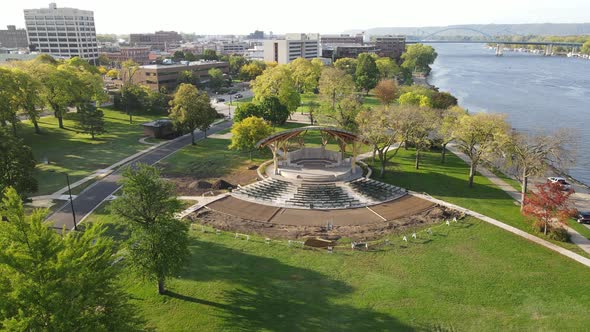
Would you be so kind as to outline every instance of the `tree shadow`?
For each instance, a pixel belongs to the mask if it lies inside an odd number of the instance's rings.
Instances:
[[[223,291],[221,296],[223,304],[170,292],[169,296],[199,305],[205,305],[217,308],[215,315],[222,319],[223,323],[227,329],[242,331],[264,330],[277,331],[387,331],[414,330],[409,326],[404,324],[391,315],[368,308],[361,308],[341,303],[351,297],[354,290],[350,285],[313,270],[287,265],[275,259],[249,254],[217,244],[193,239],[191,245],[192,256],[190,263],[180,278],[198,281],[227,281],[237,286],[233,289]]]

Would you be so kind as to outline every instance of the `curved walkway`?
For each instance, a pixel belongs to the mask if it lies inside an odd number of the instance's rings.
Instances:
[[[477,171],[482,175],[489,179],[493,183],[508,194],[514,199],[519,202],[521,201],[521,193],[515,189],[503,180],[486,168],[478,165]],[[571,242],[579,246],[583,250],[588,253],[590,253],[590,240],[582,235],[571,227],[566,227],[570,236]],[[448,150],[464,161],[469,164],[470,162],[470,158],[462,152],[453,146],[448,146]]]

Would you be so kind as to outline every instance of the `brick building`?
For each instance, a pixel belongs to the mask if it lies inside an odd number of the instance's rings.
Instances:
[[[209,77],[208,71],[213,68],[218,68],[225,74],[229,74],[229,63],[218,61],[196,61],[177,64],[157,64],[140,66],[132,79],[134,83],[146,85],[153,90],[158,90],[165,88],[171,92],[177,87],[181,73],[185,71],[190,71],[202,82],[207,81]],[[123,77],[124,82],[127,79]]]

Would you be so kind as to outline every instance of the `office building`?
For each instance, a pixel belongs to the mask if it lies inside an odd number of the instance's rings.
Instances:
[[[141,34],[130,34],[130,38],[129,42],[130,46],[146,47],[150,47],[155,50],[165,50],[176,47],[181,44],[182,40],[182,36],[178,32],[172,31],[156,31],[155,33]]]
[[[112,61],[116,62],[121,63],[128,60],[132,60],[141,65],[145,65],[150,63],[149,55],[150,53],[150,47],[123,47],[117,51],[100,53],[105,55]]]
[[[13,25],[8,25],[6,30],[0,30],[0,47],[7,48],[28,48],[28,43],[27,34],[25,29],[18,29]]]
[[[42,53],[48,53],[55,57],[68,58],[76,56],[89,61],[95,61],[98,57],[98,48],[95,27],[94,16],[92,11],[83,10],[72,8],[58,8],[55,3],[51,3],[48,8],[34,9],[25,9],[24,12],[28,41],[32,49]]]
[[[380,50],[376,53],[380,56],[385,57],[389,57],[398,60],[402,57],[401,56],[405,49],[405,36],[394,36],[389,35],[385,36],[379,36],[375,37],[374,42],[375,46]]]
[[[248,48],[249,44],[244,42],[222,42],[224,43],[220,43],[216,44],[216,50],[217,54],[224,55],[244,55],[244,54]]]
[[[339,35],[321,35],[320,42],[323,47],[327,45],[343,45],[341,44],[350,45],[362,45],[364,42],[364,36],[361,34],[354,35],[344,34]]]
[[[181,73],[185,71],[191,71],[196,78],[202,82],[207,81],[209,77],[208,71],[213,68],[218,68],[225,74],[229,74],[229,63],[218,61],[196,61],[192,62],[185,62],[177,64],[157,64],[140,66],[134,75],[132,79],[134,83],[146,85],[153,90],[160,90],[164,88],[171,92],[177,87]]]
[[[276,40],[265,40],[264,45],[264,60],[267,62],[276,62],[280,64],[286,64],[298,58],[312,59],[320,57],[319,34],[286,34],[284,39]]]
[[[246,36],[246,39],[264,39],[264,32],[259,30],[255,30],[254,32]]]
[[[349,45],[343,44],[339,45],[334,45],[322,47],[322,58],[329,58],[333,61],[343,58],[357,58],[359,54],[364,53],[370,53],[374,54],[378,53],[379,49],[374,45],[367,45],[351,44]]]

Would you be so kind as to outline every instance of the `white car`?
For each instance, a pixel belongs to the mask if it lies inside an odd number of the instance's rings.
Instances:
[[[549,177],[548,180],[549,182],[554,183],[559,183],[561,186],[562,190],[566,191],[570,191],[572,188],[571,184],[568,183],[565,178],[561,177]]]

